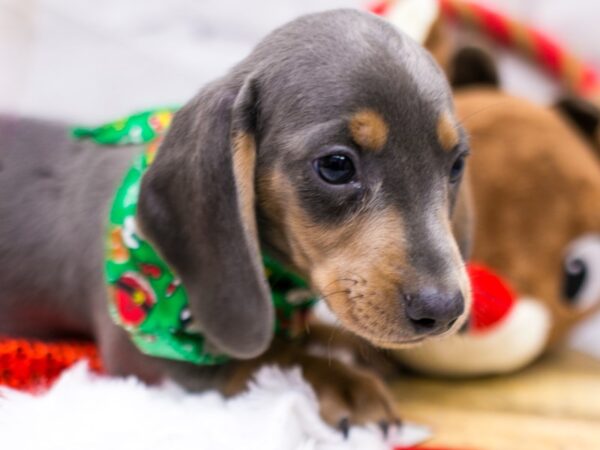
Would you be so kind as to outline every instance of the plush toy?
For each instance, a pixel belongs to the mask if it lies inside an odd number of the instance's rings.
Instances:
[[[476,218],[473,260],[484,262],[506,279],[522,294],[540,299],[551,313],[552,327],[548,345],[556,344],[576,324],[599,308],[600,300],[600,169],[600,159],[596,140],[600,113],[593,105],[582,100],[564,99],[554,108],[547,108],[504,94],[490,83],[487,87],[463,87],[455,92],[458,112],[471,136],[472,153],[470,173]],[[476,50],[469,50],[471,62],[477,64]],[[489,69],[493,65],[481,55],[480,62]],[[486,80],[492,83],[496,77]]]
[[[462,333],[446,338],[431,341],[418,347],[397,352],[395,353],[401,361],[415,369],[432,374],[448,376],[466,376],[494,374],[511,372],[528,364],[540,355],[545,348],[551,327],[550,313],[540,301],[526,298],[519,298],[503,279],[485,267],[471,263],[468,267],[473,293],[473,299],[470,322]]]
[[[571,95],[553,108],[545,108],[503,93],[499,89],[499,78],[493,60],[478,48],[464,48],[451,61],[445,52],[442,61],[456,87],[456,102],[458,113],[471,137],[472,152],[470,172],[475,215],[475,238],[472,259],[493,269],[498,275],[471,273],[474,294],[473,321],[465,333],[397,353],[402,361],[418,370],[449,376],[481,375],[510,372],[525,366],[550,347],[558,343],[573,326],[599,309],[600,294],[600,161],[598,154],[600,113],[592,102],[583,100],[584,95],[594,101],[598,96],[598,77],[591,69],[542,33],[472,2],[453,0],[432,0],[438,7],[438,17],[431,20],[432,15],[413,13],[413,17],[430,17],[422,22],[422,28],[430,31],[421,41],[429,47],[433,35],[441,34],[440,17],[447,17],[473,28],[504,45],[513,46],[555,77]],[[402,28],[402,21],[397,19],[400,4],[410,0],[380,2],[378,11]],[[439,46],[433,46],[432,53],[440,59]],[[519,297],[505,287],[508,283],[513,286]]]

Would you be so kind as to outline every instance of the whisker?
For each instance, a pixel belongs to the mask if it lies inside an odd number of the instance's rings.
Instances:
[[[461,124],[466,122],[466,121],[479,114],[495,107],[502,104],[507,102],[509,100],[504,100],[496,102],[490,105],[488,105],[460,119]]]
[[[350,271],[347,272],[347,273],[352,276],[354,276],[360,280],[363,284],[366,284],[367,281],[366,280],[364,277],[354,272]]]
[[[344,293],[348,294],[352,291],[349,289],[342,289],[344,290],[340,290],[324,294],[323,295],[322,293],[320,297],[323,299],[327,299],[327,298],[337,294]]]
[[[339,278],[332,281],[323,287],[323,290],[325,290],[330,286],[335,283],[346,281],[353,282],[354,284],[352,285],[356,285],[358,282],[358,281],[352,278]]]

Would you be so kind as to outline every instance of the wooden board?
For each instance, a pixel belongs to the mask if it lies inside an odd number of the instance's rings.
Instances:
[[[467,380],[445,380],[411,376],[404,377],[392,385],[403,417],[407,420],[428,424],[434,429],[434,439],[427,444],[482,450],[600,450],[600,362],[584,355],[570,351],[564,350],[547,356],[529,368],[513,375]]]

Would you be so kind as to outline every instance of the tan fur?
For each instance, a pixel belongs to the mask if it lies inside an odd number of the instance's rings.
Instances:
[[[238,362],[234,368],[232,374],[223,389],[224,395],[234,395],[246,389],[249,381],[260,366],[267,363],[285,367],[302,367],[302,375],[313,388],[319,399],[320,413],[328,423],[336,425],[343,419],[347,419],[351,424],[367,422],[380,422],[393,423],[397,421],[398,415],[394,402],[383,383],[373,372],[347,365],[333,359],[308,355],[299,347],[290,346],[288,343],[276,342],[269,352],[256,359]],[[328,337],[320,343],[327,345]],[[331,378],[336,380],[335,385],[330,382]],[[309,341],[314,340],[310,336]]]
[[[459,142],[459,135],[456,123],[449,112],[445,111],[440,114],[438,121],[437,130],[438,140],[443,149],[447,151],[454,149]]]
[[[354,114],[349,121],[349,127],[353,140],[364,149],[374,151],[380,151],[385,145],[387,141],[389,130],[389,126],[383,117],[378,113],[370,109],[364,109]]]
[[[404,250],[402,243],[403,220],[397,212],[391,210],[374,214],[369,214],[344,226],[340,229],[317,229],[312,237],[321,242],[322,246],[308,247],[308,240],[299,244],[310,257],[314,265],[312,272],[313,282],[326,298],[327,302],[339,318],[351,329],[366,337],[382,342],[401,339],[399,328],[400,313],[399,288],[402,284],[402,274],[406,273]],[[302,216],[295,218],[295,225],[300,227],[307,222]],[[381,338],[375,339],[376,335],[383,336],[389,335],[389,339]]]
[[[457,93],[456,102],[459,115],[471,136],[472,153],[470,164],[476,216],[474,252],[473,259],[491,266],[509,281],[520,294],[540,299],[549,306],[555,322],[550,342],[555,342],[575,324],[593,311],[581,312],[567,305],[561,294],[563,274],[562,266],[567,246],[583,234],[600,232],[600,164],[597,156],[576,130],[554,111],[514,98],[491,89],[473,89]]]
[[[404,328],[398,321],[400,315],[392,312],[401,307],[397,292],[404,261],[402,237],[403,223],[399,213],[392,210],[373,213],[367,209],[347,223],[331,227],[325,227],[314,224],[300,206],[292,189],[282,173],[274,172],[259,182],[261,204],[265,205],[271,221],[279,222],[278,229],[285,230],[286,235],[277,237],[289,247],[292,261],[297,270],[309,278],[314,288],[322,293],[336,314],[354,331],[363,336],[367,334],[380,335],[382,331],[397,339]],[[353,303],[350,299],[359,295],[362,301]]]
[[[263,209],[273,223],[277,223],[276,229],[286,233],[271,237],[274,241],[286,246],[295,268],[310,280],[314,289],[320,292],[345,327],[382,347],[397,347],[396,341],[406,341],[414,338],[403,314],[403,303],[400,299],[401,285],[415,275],[405,260],[404,224],[401,214],[394,209],[378,210],[368,205],[348,222],[328,227],[314,224],[301,207],[292,188],[283,173],[276,171],[259,179],[259,198]],[[466,275],[461,273],[461,286],[468,306],[470,300],[469,286]],[[456,246],[452,249],[457,259],[457,267],[462,270],[459,251]],[[449,239],[451,234],[449,220],[445,219]]]
[[[254,179],[256,159],[256,151],[254,138],[250,134],[244,133],[237,133],[233,139],[233,167],[238,193],[238,200],[240,204],[240,209],[246,230],[249,234],[257,239],[257,233],[255,215],[255,202]]]

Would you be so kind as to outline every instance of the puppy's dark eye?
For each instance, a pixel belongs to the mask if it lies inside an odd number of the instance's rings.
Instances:
[[[453,183],[457,182],[461,177],[464,171],[466,163],[466,159],[465,155],[461,155],[456,159],[451,168],[450,173],[450,182]]]
[[[350,182],[354,178],[356,171],[353,161],[349,156],[342,154],[333,154],[321,157],[315,160],[314,165],[316,171],[321,178],[328,183],[333,184],[344,184]]]

